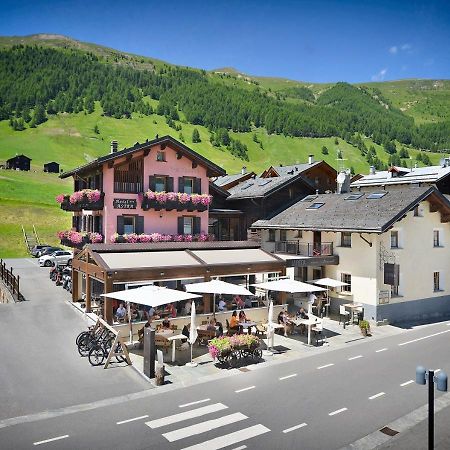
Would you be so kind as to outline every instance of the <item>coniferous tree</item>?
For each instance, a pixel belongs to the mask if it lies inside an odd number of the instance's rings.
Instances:
[[[197,129],[198,128],[194,128],[192,135],[192,141],[193,143],[197,143],[201,142],[200,134],[199,133]]]

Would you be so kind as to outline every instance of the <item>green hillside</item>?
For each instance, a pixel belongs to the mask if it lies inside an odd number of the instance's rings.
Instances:
[[[71,182],[42,172],[43,164],[53,160],[59,162],[63,170],[68,170],[109,152],[110,140],[119,140],[119,149],[162,135],[170,134],[232,173],[244,166],[259,173],[271,165],[305,162],[311,153],[318,160],[323,159],[336,168],[351,168],[360,173],[367,173],[369,168],[368,148],[380,167],[386,165],[390,156],[384,149],[394,146],[407,149],[412,160],[402,160],[409,166],[420,152],[411,145],[424,146],[431,142],[434,147],[443,149],[450,136],[447,132],[450,81],[410,80],[382,83],[368,83],[356,88],[347,84],[314,84],[276,78],[252,77],[227,68],[208,73],[194,69],[180,68],[158,60],[122,52],[56,35],[36,35],[25,37],[0,37],[0,119],[0,162],[22,152],[32,159],[32,172],[0,171],[0,258],[25,255],[21,225],[30,230],[33,223],[44,241],[56,244],[56,231],[70,227],[70,214],[61,211],[55,201],[56,194],[71,191]],[[442,155],[438,153],[422,152],[428,155],[431,163],[437,163]],[[199,130],[201,142],[192,143],[193,129]],[[13,46],[34,44],[46,50],[33,49]],[[44,117],[37,119],[39,107]],[[423,122],[429,127],[417,128]]]

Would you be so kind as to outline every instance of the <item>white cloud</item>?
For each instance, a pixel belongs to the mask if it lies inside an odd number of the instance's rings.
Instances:
[[[371,81],[383,81],[388,70],[389,69],[385,68],[381,70],[376,74],[372,75],[371,79],[373,80]]]
[[[405,51],[413,49],[412,48],[412,46],[408,43],[403,44],[400,48],[401,48],[401,50]]]
[[[408,43],[405,43],[399,46],[400,45],[397,45],[391,46],[388,51],[389,51],[390,54],[395,55],[401,52],[405,52],[409,54],[413,53],[412,52],[412,45]]]
[[[389,53],[394,54],[394,55],[397,54],[398,50],[398,47],[397,46],[393,46],[389,48]]]

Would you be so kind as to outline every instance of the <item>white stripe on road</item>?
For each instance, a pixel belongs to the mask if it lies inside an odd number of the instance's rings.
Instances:
[[[334,366],[334,363],[329,363],[331,364],[327,364],[322,366],[317,367],[318,370],[329,367]]]
[[[399,385],[402,387],[406,386],[410,384],[414,383],[414,380],[410,380],[406,382],[405,382]]]
[[[149,417],[148,415],[145,415],[141,416],[125,420],[117,422],[116,424],[119,425],[135,421],[147,418]]]
[[[193,418],[199,417],[204,415],[222,410],[228,408],[227,406],[221,403],[215,403],[217,404],[210,405],[180,413],[162,418],[146,422],[146,425],[152,428],[157,428],[186,420]]]
[[[183,408],[185,407],[194,405],[210,401],[210,398],[206,398],[201,400],[188,403],[180,405],[179,404],[179,408]]]
[[[308,425],[306,423],[302,423],[300,424],[284,430],[283,429],[283,433],[288,433],[290,432],[304,427]]]
[[[237,390],[235,390],[235,393],[238,393],[253,389],[256,387],[254,386],[251,386]]]
[[[294,377],[298,376],[297,375],[296,373],[294,374],[292,374],[285,376],[279,378],[280,381]]]
[[[381,352],[389,350],[387,348],[383,348],[375,351],[377,352],[375,353],[380,353]]]
[[[409,341],[402,343],[398,344],[398,346],[403,346],[412,343],[416,342],[433,337],[450,332],[450,330],[446,330],[441,332],[436,333],[426,336]]]
[[[348,359],[349,361],[361,358],[363,358],[363,355],[359,355],[349,358]]]
[[[439,368],[437,369],[435,369],[434,372],[435,374],[441,371],[441,369]]]
[[[385,395],[385,392],[381,392],[379,393],[371,396],[367,399],[371,400],[375,399],[384,395]]]
[[[32,444],[36,446],[39,445],[55,441],[67,438],[70,436],[68,435],[64,435],[56,437],[41,441],[35,442]]]
[[[237,447],[232,450],[243,450],[247,448],[247,447],[246,445],[242,445],[242,446]]]
[[[270,429],[260,424],[247,428],[231,433],[192,446],[184,448],[183,450],[216,450],[221,449],[240,442],[257,436],[265,433],[270,432]]]
[[[216,429],[218,429],[223,426],[247,419],[248,417],[241,413],[235,413],[228,415],[224,416],[217,419],[214,419],[175,430],[170,432],[164,433],[163,436],[170,442],[172,442],[189,437]]]
[[[335,411],[331,412],[327,415],[332,416],[333,416],[337,414],[341,413],[348,410],[346,409],[348,408],[343,408],[339,409]]]

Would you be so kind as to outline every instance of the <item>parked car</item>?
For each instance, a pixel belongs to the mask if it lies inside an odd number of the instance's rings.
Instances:
[[[47,244],[38,244],[40,245],[35,245],[31,250],[31,255],[35,257],[39,257],[40,255],[39,253],[46,248],[50,247],[51,246]]]
[[[43,249],[38,252],[38,257],[43,257],[41,256],[49,255],[55,252],[56,251],[61,251],[65,250],[59,247],[51,246],[49,246]]]
[[[61,251],[56,251],[49,255],[45,255],[39,258],[38,262],[40,266],[50,267],[56,264],[56,265],[63,264],[63,265],[72,263],[73,256],[72,252],[68,251],[60,250]]]

